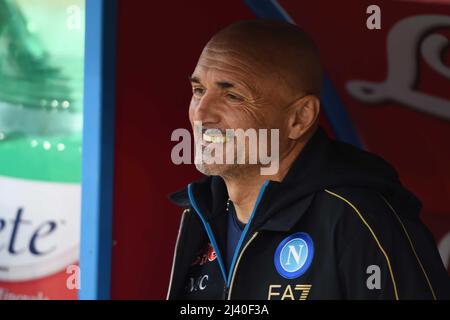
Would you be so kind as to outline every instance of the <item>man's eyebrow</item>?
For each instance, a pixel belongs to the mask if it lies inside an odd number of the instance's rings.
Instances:
[[[233,88],[236,87],[235,84],[232,83],[227,81],[219,81],[215,83],[217,86],[223,89]],[[199,78],[195,76],[190,76],[189,79],[191,83],[200,84],[201,84],[201,82]]]
[[[198,77],[194,76],[189,76],[189,79],[191,83],[201,84],[200,79]]]
[[[225,81],[218,81],[220,82],[216,82],[216,85],[223,89],[232,88],[236,86],[233,83]]]

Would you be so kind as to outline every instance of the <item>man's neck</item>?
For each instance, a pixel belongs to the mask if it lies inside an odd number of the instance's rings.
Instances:
[[[233,203],[235,208],[237,217],[239,221],[246,224],[249,220],[262,186],[266,180],[278,181],[282,181],[290,168],[302,149],[304,145],[299,145],[294,148],[280,160],[278,173],[271,175],[261,175],[259,168],[252,168],[244,169],[246,174],[235,177],[223,177],[226,185],[229,197]]]

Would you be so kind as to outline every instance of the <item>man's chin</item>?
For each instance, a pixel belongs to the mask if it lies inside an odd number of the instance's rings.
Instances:
[[[196,169],[203,174],[208,176],[219,175],[223,172],[224,168],[222,167],[225,165],[216,165],[212,164],[198,163],[200,164],[196,164]]]
[[[201,164],[196,164],[196,167],[198,171],[205,175],[212,176],[226,176],[236,174],[242,166],[239,166],[231,164],[215,164],[199,163]]]
[[[205,175],[210,176],[233,177],[240,177],[245,175],[245,173],[248,173],[249,166],[232,164],[211,164],[201,163],[199,164],[195,164],[198,171]]]

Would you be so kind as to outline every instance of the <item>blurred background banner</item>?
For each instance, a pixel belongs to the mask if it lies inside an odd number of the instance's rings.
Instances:
[[[76,283],[68,281],[70,275],[75,269],[67,267],[78,263],[80,235],[80,191],[83,108],[84,18],[84,0],[0,0],[0,229],[0,299],[73,299],[77,297]]]

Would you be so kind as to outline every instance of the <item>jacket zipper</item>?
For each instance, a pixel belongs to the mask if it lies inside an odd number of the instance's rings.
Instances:
[[[239,255],[238,259],[237,260],[236,265],[233,271],[231,281],[229,288],[226,285],[225,288],[226,288],[225,292],[227,295],[227,300],[231,300],[231,297],[233,286],[236,273],[239,266],[240,261],[243,255],[247,248],[256,237],[257,237],[258,233],[259,232],[255,232],[243,248]]]
[[[236,271],[236,265],[239,261],[242,255],[242,254],[250,243],[258,233],[253,234],[250,240],[248,241],[240,252],[237,258],[235,256],[231,265],[230,270],[231,276],[230,280],[230,274],[227,276],[226,270],[220,253],[218,247],[216,240],[209,224],[205,219],[201,213],[196,203],[193,193],[192,188],[192,184],[188,184],[188,194],[191,205],[201,220],[205,228],[207,234],[216,253],[217,258],[225,283],[224,287],[223,298],[229,298],[231,295],[232,282],[234,279],[234,275]],[[242,242],[249,227],[260,202],[264,192],[266,188],[269,183],[269,180],[266,180],[260,190],[253,211],[247,224],[244,229],[243,234],[241,239],[238,243],[237,247],[238,251],[242,245]]]
[[[168,300],[170,296],[172,287],[173,276],[174,276],[175,263],[177,256],[179,240],[180,240],[181,233],[185,218],[186,213],[189,212],[189,209],[185,209],[182,214],[182,215],[179,228],[176,242],[173,256],[171,272],[170,277],[169,286],[167,295],[166,300]]]

